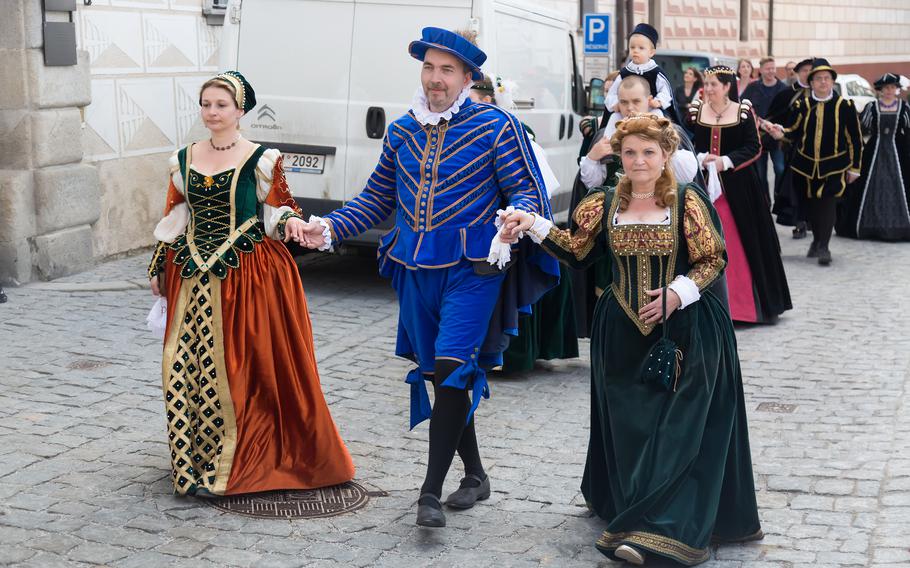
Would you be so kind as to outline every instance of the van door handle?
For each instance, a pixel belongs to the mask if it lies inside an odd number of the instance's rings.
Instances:
[[[573,115],[569,114],[568,124],[567,135],[567,139],[571,139],[574,131],[574,119]]]
[[[566,120],[565,115],[561,115],[560,117],[559,132],[559,140],[563,139],[565,135]]]
[[[366,131],[368,138],[375,139],[380,139],[383,137],[386,126],[386,119],[384,109],[380,107],[369,107],[366,114]]]

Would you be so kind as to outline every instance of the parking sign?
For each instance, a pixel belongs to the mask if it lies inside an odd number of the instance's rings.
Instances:
[[[610,14],[585,14],[584,19],[584,53],[606,55],[610,53]]]

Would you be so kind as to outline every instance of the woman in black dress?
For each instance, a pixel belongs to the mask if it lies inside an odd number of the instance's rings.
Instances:
[[[910,240],[910,142],[910,105],[898,97],[900,89],[900,77],[889,72],[875,82],[875,88],[880,94],[879,100],[866,106],[861,116],[861,125],[864,135],[870,136],[868,143],[863,149],[862,177],[848,186],[845,197],[839,205],[836,225],[837,235],[861,239]]]
[[[683,84],[679,86],[675,89],[674,94],[678,108],[683,109],[687,108],[702,87],[703,83],[703,79],[701,73],[694,67],[688,67],[685,71],[683,77]]]
[[[713,203],[721,219],[728,253],[727,279],[731,316],[734,321],[750,323],[773,323],[780,314],[792,307],[788,285],[781,259],[779,242],[770,213],[767,192],[762,188],[753,164],[762,152],[755,119],[750,103],[738,103],[735,72],[727,66],[715,66],[706,69],[703,90],[704,100],[693,102],[689,108],[689,126],[692,130],[699,162],[705,170],[713,163],[718,172],[722,192]]]

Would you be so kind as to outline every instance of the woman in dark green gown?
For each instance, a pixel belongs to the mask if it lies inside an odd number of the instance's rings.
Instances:
[[[559,230],[546,220],[520,211],[505,220],[540,242],[548,252],[574,266],[584,266],[609,258],[613,280],[596,305],[591,340],[592,389],[591,430],[582,490],[589,507],[608,524],[595,546],[606,555],[640,565],[649,553],[691,566],[707,560],[712,542],[740,542],[762,538],[756,503],[744,397],[735,336],[729,315],[710,287],[726,266],[720,221],[707,196],[696,185],[677,185],[669,167],[662,166],[678,145],[678,137],[667,119],[637,115],[623,121],[613,138],[614,149],[622,158],[626,175],[614,189],[592,191],[575,210],[576,231]],[[664,324],[683,356],[676,392],[643,383],[640,377],[648,353],[662,335]],[[667,285],[667,321],[662,325],[661,293]]]

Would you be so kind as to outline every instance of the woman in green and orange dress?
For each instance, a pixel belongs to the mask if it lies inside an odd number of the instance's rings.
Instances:
[[[171,172],[164,217],[154,231],[159,242],[148,271],[153,293],[165,296],[168,303],[162,373],[174,493],[204,497],[285,489],[308,489],[345,483],[355,475],[352,460],[337,430],[321,391],[306,301],[296,265],[281,239],[302,239],[302,216],[288,189],[279,152],[242,139],[238,130],[240,117],[256,104],[253,89],[240,73],[229,70],[204,83],[200,93],[201,116],[212,137],[177,151],[170,159]]]

